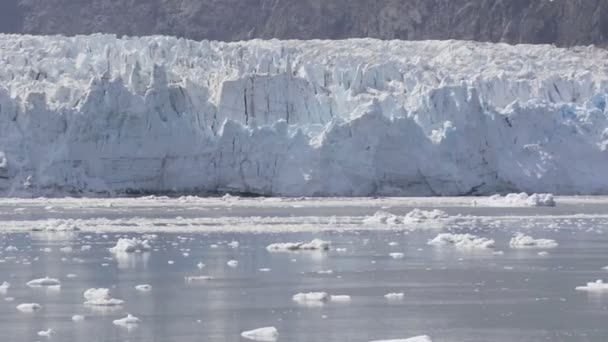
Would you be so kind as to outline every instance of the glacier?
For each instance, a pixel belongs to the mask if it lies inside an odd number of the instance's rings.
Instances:
[[[608,51],[590,46],[565,49],[547,45],[515,45],[451,41],[387,41],[359,39],[333,41],[257,40],[230,43],[188,40],[162,36],[124,37],[97,34],[77,37],[0,35],[0,196],[121,195],[131,193],[244,193],[280,196],[429,196],[480,195],[511,191],[548,192],[559,194],[608,194]]]

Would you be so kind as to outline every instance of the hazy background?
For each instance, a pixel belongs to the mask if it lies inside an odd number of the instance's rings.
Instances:
[[[234,40],[257,38],[296,38],[301,39],[324,38],[374,37],[385,39],[468,39],[483,41],[503,41],[513,43],[553,43],[559,45],[582,45],[595,44],[605,46],[608,39],[608,0],[335,0],[0,0],[0,31],[39,34],[64,34],[69,35],[102,32],[123,35],[142,35],[161,34],[181,36],[193,39]]]

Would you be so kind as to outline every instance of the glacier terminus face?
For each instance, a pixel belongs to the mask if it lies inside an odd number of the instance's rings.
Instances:
[[[15,196],[74,194],[121,194],[129,192],[233,192],[286,196],[471,195],[509,191],[550,192],[562,194],[608,194],[608,51],[591,46],[565,49],[544,45],[512,45],[451,41],[385,41],[366,39],[335,41],[254,41],[231,43],[195,41],[160,36],[137,38],[96,35],[75,37],[0,35],[0,195]]]

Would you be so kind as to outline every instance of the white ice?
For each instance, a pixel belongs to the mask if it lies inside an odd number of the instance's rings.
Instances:
[[[510,241],[510,246],[513,248],[553,248],[558,247],[559,244],[554,240],[550,239],[535,239],[532,237],[524,234],[519,231]]]
[[[475,199],[473,202],[474,205],[497,207],[552,207],[556,205],[553,194],[536,194],[529,195],[526,193],[511,193],[504,196],[497,194],[484,199]]]
[[[274,327],[262,327],[264,328],[253,329],[255,330],[245,331],[240,334],[244,338],[256,341],[269,342],[275,342],[278,338],[278,330]]]
[[[574,288],[579,291],[598,292],[604,292],[608,291],[608,283],[604,283],[603,280],[597,280],[594,282],[590,282],[585,286],[581,286]]]
[[[20,304],[16,307],[19,311],[24,312],[34,312],[42,309],[42,307],[40,304],[34,303],[22,303],[24,304]]]
[[[431,342],[433,341],[429,337],[425,335],[421,335],[421,336],[412,337],[410,338],[400,339],[380,340],[370,341],[373,342]]]
[[[115,253],[133,253],[139,251],[147,251],[151,250],[151,246],[147,240],[142,240],[135,238],[131,239],[125,238],[120,238],[114,247],[110,248],[110,252]]]
[[[130,314],[127,314],[127,316],[123,318],[114,320],[112,324],[116,325],[129,328],[137,325],[141,323],[140,319]]]
[[[60,286],[61,282],[57,279],[46,277],[45,278],[35,279],[30,281],[25,285],[32,287],[43,287],[56,286]]]
[[[513,45],[463,41],[384,41],[369,39],[322,41],[252,41],[231,43],[189,40],[159,36],[139,38],[97,34],[77,37],[1,35],[0,47],[0,194],[24,197],[78,192],[115,194],[133,190],[156,192],[192,190],[298,196],[442,195],[489,194],[508,189],[566,194],[608,193],[608,117],[606,113],[608,50],[592,47],[561,48],[545,45]],[[227,198],[225,202],[236,205],[241,199]]]
[[[84,292],[85,305],[96,306],[119,306],[125,303],[123,300],[116,299],[111,297],[109,289],[105,288],[90,288]]]
[[[151,285],[146,284],[143,284],[135,286],[135,289],[141,292],[147,292],[151,291],[152,287]]]
[[[330,242],[318,239],[315,239],[310,242],[306,243],[302,242],[291,243],[278,243],[272,244],[267,246],[266,249],[271,252],[277,252],[300,251],[324,251],[329,250],[331,244]]]
[[[427,242],[430,245],[439,246],[452,245],[461,248],[470,249],[474,249],[481,248],[479,249],[493,248],[495,244],[494,240],[470,234],[464,234],[440,233],[433,239]]]
[[[327,301],[330,300],[330,296],[325,292],[309,292],[307,293],[299,293],[293,296],[292,299],[296,302],[305,304],[311,302],[318,302],[322,303]]]
[[[37,334],[38,336],[50,338],[56,335],[56,331],[55,331],[52,329],[48,329],[44,331],[39,331]]]

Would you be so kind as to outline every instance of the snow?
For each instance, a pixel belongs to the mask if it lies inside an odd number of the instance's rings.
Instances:
[[[252,41],[231,43],[189,40],[159,36],[139,38],[97,34],[77,37],[1,35],[0,45],[0,195],[24,197],[75,193],[92,194],[123,194],[131,189],[151,192],[186,191],[248,193],[291,196],[454,195],[487,195],[509,189],[531,193],[587,194],[608,193],[607,122],[606,107],[608,51],[592,47],[560,48],[544,45],[512,45],[453,41],[384,41],[368,39],[329,41]],[[237,205],[243,199],[231,196],[223,202]]]
[[[152,249],[147,240],[142,240],[135,238],[131,239],[125,238],[120,238],[117,242],[115,247],[110,248],[110,252],[118,254],[119,253],[133,253],[139,251],[148,251]]]
[[[480,249],[493,248],[495,244],[494,240],[477,236],[472,234],[464,234],[440,233],[433,239],[427,242],[429,245],[440,246],[452,245],[459,248],[470,249]]]
[[[474,200],[474,204],[477,205],[497,207],[552,207],[556,205],[553,194],[536,194],[529,195],[525,193],[511,193],[504,196],[497,194],[485,199]]]
[[[243,338],[252,340],[256,341],[271,342],[278,340],[278,330],[274,327],[262,327],[264,328],[253,329],[255,330],[245,331],[240,334]]]
[[[16,307],[19,311],[24,312],[33,312],[38,311],[42,309],[42,307],[40,304],[34,303],[22,303],[24,304],[20,304]]]
[[[112,321],[114,325],[125,327],[129,328],[137,325],[142,322],[141,321],[140,319],[130,314],[127,314],[127,316],[123,318]]]
[[[85,305],[96,306],[119,306],[125,303],[123,300],[115,299],[111,297],[109,289],[105,288],[90,288],[84,292]]]
[[[412,337],[410,338],[400,339],[380,340],[370,341],[373,342],[431,342],[433,341],[429,337],[425,335],[421,335],[421,336]]]
[[[535,239],[532,237],[524,234],[519,231],[510,241],[511,248],[553,248],[558,247],[559,244],[554,240],[550,239]]]
[[[585,286],[581,286],[574,288],[578,291],[599,292],[608,292],[608,283],[604,283],[603,280],[597,280],[594,282],[590,282]]]
[[[302,251],[326,251],[330,249],[331,243],[320,239],[315,239],[308,243],[301,242],[291,243],[278,243],[272,244],[267,246],[266,249],[271,252],[279,252]]]

